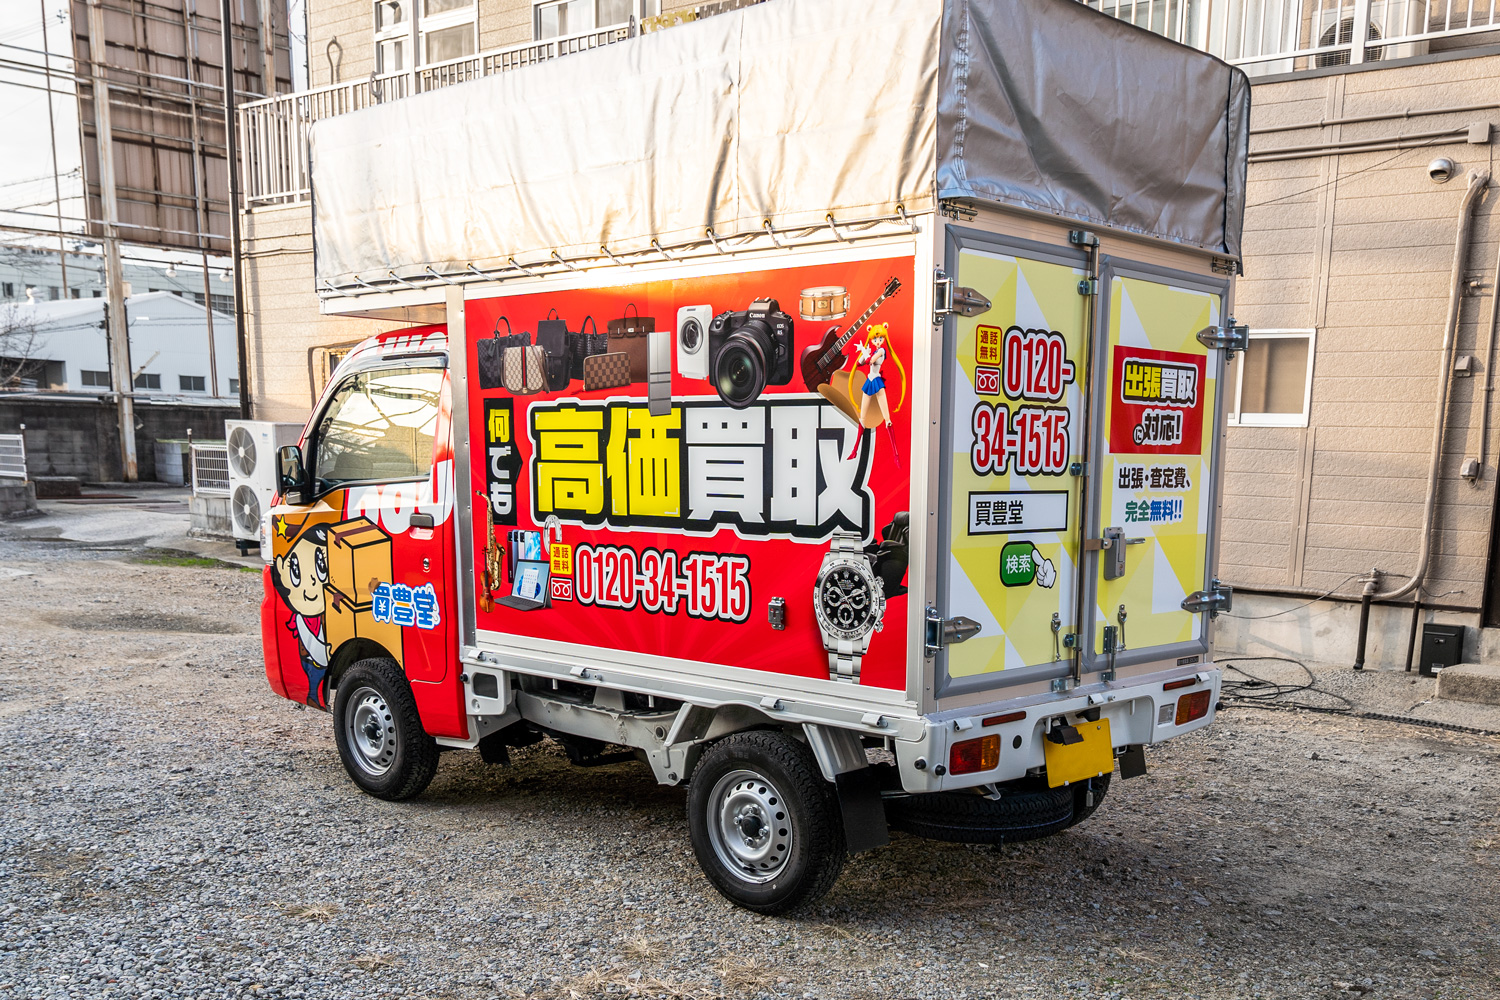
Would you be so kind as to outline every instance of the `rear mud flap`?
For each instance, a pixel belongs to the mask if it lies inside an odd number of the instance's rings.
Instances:
[[[848,853],[856,854],[882,847],[889,843],[889,833],[878,780],[874,768],[864,767],[838,774],[834,779],[842,815]]]

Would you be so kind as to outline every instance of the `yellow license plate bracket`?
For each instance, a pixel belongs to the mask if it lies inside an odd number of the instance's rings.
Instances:
[[[1056,742],[1044,736],[1043,741],[1045,762],[1049,787],[1056,787],[1109,773],[1113,770],[1113,755],[1109,719],[1102,718],[1096,722],[1081,721],[1073,725],[1082,740],[1078,742],[1067,744]]]

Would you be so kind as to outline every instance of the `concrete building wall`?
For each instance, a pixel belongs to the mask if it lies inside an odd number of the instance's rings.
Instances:
[[[255,419],[304,422],[322,385],[324,348],[353,344],[369,336],[406,324],[320,315],[314,283],[310,207],[302,204],[283,207],[263,208],[244,214],[244,277],[249,375]]]
[[[336,82],[350,82],[368,78],[375,69],[373,0],[309,0],[307,6],[309,77],[311,88]],[[534,4],[531,0],[477,0],[476,22],[479,53],[533,42]],[[700,0],[661,0],[659,7],[664,14],[699,6]]]
[[[1232,583],[1266,590],[1359,593],[1355,576],[1377,567],[1389,573],[1387,588],[1416,566],[1433,433],[1440,359],[1460,207],[1469,170],[1495,171],[1494,146],[1437,137],[1415,147],[1255,162],[1254,157],[1291,147],[1379,139],[1477,125],[1500,126],[1500,109],[1405,116],[1405,110],[1500,104],[1500,57],[1488,56],[1320,74],[1255,84],[1243,278],[1238,281],[1236,319],[1259,329],[1317,329],[1308,428],[1230,427],[1228,437],[1221,576]],[[1479,374],[1454,380],[1439,489],[1432,562],[1423,590],[1425,601],[1467,614],[1462,620],[1476,625],[1484,598],[1496,479],[1494,441],[1475,484],[1458,478],[1464,459],[1477,458],[1485,406],[1485,359],[1500,229],[1494,180],[1477,206],[1465,265],[1456,353],[1479,358]],[[1441,185],[1428,179],[1427,163],[1441,155],[1457,163],[1459,175]],[[1379,120],[1275,131],[1271,128],[1378,115]],[[1381,656],[1405,660],[1404,638]],[[1408,611],[1392,608],[1403,624],[1394,631],[1405,637]]]

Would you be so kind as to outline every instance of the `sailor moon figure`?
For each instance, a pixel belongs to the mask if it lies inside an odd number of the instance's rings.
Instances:
[[[884,372],[886,361],[894,363],[902,378],[902,395],[896,409],[903,405],[906,388],[906,374],[898,354],[889,345],[887,323],[868,326],[866,338],[856,349],[855,369],[865,365],[866,373],[861,389],[862,396],[856,404],[854,396],[859,379],[851,378],[849,382],[850,402],[858,412],[861,432],[849,457],[853,458],[866,433],[883,423],[887,431],[893,455],[899,469],[901,464],[894,434]]]

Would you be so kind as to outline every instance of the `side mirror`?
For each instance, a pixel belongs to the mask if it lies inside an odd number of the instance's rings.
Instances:
[[[303,503],[302,494],[306,484],[306,473],[302,455],[299,447],[295,445],[287,445],[278,449],[278,489],[284,502],[294,504]]]

